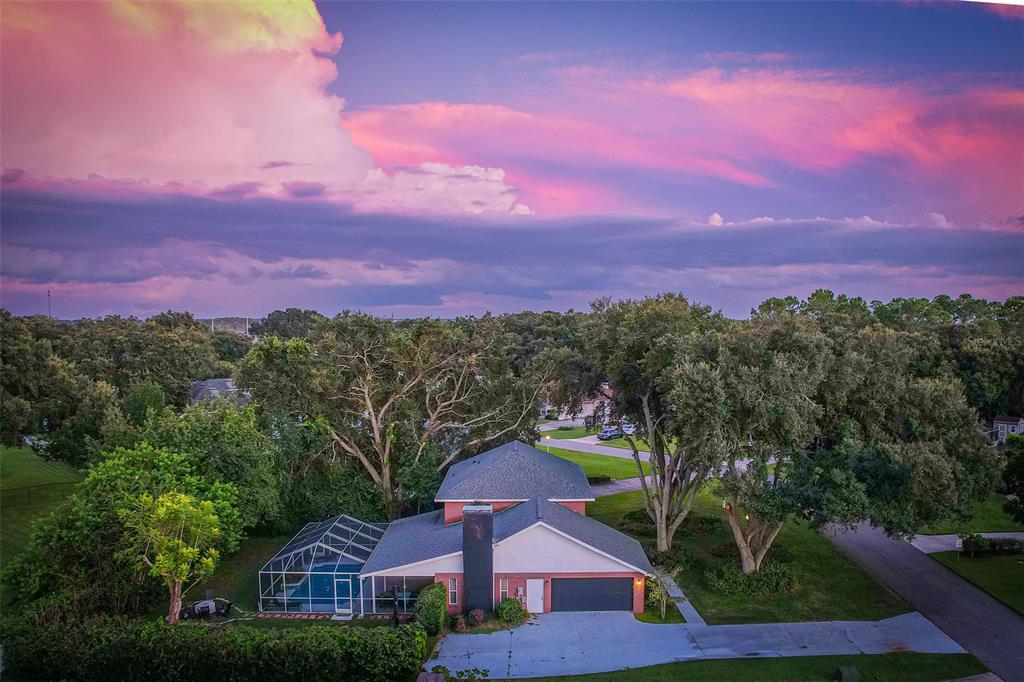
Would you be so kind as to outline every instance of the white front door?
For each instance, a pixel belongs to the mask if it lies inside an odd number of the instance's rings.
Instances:
[[[526,603],[527,611],[531,613],[543,613],[544,609],[544,579],[527,579],[526,594]]]

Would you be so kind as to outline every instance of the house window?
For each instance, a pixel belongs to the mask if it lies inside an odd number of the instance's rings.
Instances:
[[[449,578],[448,583],[448,603],[451,605],[455,605],[458,603],[458,599],[457,578]]]
[[[509,595],[509,582],[508,578],[499,578],[499,601],[507,599]]]

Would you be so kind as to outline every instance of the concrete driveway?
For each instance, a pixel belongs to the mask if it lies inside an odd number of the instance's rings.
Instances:
[[[492,678],[519,678],[594,673],[698,659],[860,654],[911,651],[930,653],[963,653],[963,649],[916,612],[881,621],[838,621],[807,623],[709,626],[678,624],[655,625],[638,622],[630,612],[569,612],[536,615],[526,624],[515,629],[484,634],[456,634],[445,637],[436,658],[426,664],[426,670],[440,663],[453,672],[474,668],[487,669]]]

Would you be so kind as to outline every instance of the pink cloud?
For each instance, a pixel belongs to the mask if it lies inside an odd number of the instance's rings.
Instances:
[[[314,195],[354,202],[365,196],[360,189],[378,170],[372,157],[338,123],[345,100],[324,90],[338,75],[330,55],[341,49],[342,35],[329,33],[311,0],[288,3],[94,2],[6,3],[2,12],[3,168],[17,168],[36,178],[57,178],[86,190],[112,191],[111,184],[135,185],[142,192],[170,186],[192,193],[228,199],[258,193],[303,199]],[[417,198],[397,182],[375,182],[375,190],[393,210],[419,210]],[[449,211],[480,211],[479,204],[460,205],[454,198],[463,191],[462,185],[443,186],[454,173],[438,172],[433,179],[434,194],[448,197],[443,204]],[[79,184],[98,175],[105,186]],[[502,185],[489,189],[495,195],[509,190]]]
[[[919,81],[893,82],[864,74],[773,66],[771,59],[735,69],[717,67],[688,72],[636,72],[587,66],[551,70],[552,84],[518,107],[434,102],[374,107],[344,114],[344,127],[383,164],[413,164],[431,158],[457,163],[471,157],[509,168],[529,203],[541,205],[545,182],[557,183],[578,170],[610,169],[662,174],[677,181],[711,178],[753,187],[779,186],[778,164],[827,175],[862,163],[880,161],[902,180],[955,188],[957,207],[972,220],[997,220],[1020,209],[1018,198],[1024,185],[1024,93],[1007,83],[974,84],[952,76],[941,83]],[[552,173],[530,180],[531,169],[552,166],[568,169],[556,178]],[[601,195],[600,185],[587,188],[588,195]]]

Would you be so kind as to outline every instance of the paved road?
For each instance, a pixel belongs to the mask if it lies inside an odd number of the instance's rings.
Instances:
[[[855,532],[834,534],[834,542],[962,646],[981,660],[1006,682],[1024,682],[1024,617],[960,577],[906,542],[888,538],[880,531],[864,525]]]
[[[960,539],[958,535],[919,535],[910,543],[918,550],[925,553],[932,553],[948,551],[955,551],[957,548],[957,541]],[[984,538],[1010,538],[1024,542],[1024,532],[1012,532],[996,532],[980,533]]]
[[[580,439],[555,439],[545,440],[543,438],[534,446],[542,450],[549,447],[594,454],[606,455],[614,457],[632,460],[632,451],[629,449],[602,445],[586,442]]]
[[[449,634],[442,642],[436,658],[426,663],[426,670],[440,663],[453,672],[474,668],[489,670],[491,678],[516,678],[593,673],[697,659],[859,654],[878,654],[896,651],[912,651],[928,653],[963,653],[963,649],[918,613],[911,613],[880,621],[843,621],[742,625],[645,624],[627,612],[561,612],[537,615],[519,628],[487,634]]]

